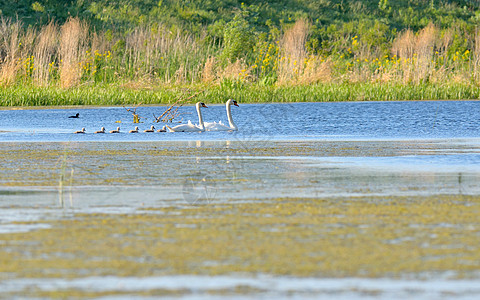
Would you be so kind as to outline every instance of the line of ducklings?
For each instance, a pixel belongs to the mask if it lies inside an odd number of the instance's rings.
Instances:
[[[101,129],[97,131],[93,132],[96,134],[103,134],[107,133],[105,127],[101,127]],[[146,129],[142,132],[150,133],[155,132],[155,127],[152,125],[150,129]],[[138,126],[137,126],[133,129],[128,131],[128,133],[138,133],[140,132]],[[86,129],[84,128],[81,130],[73,132],[76,134],[84,134],[86,133]],[[115,128],[117,129],[111,130],[110,129],[109,133],[120,133],[120,127]],[[165,126],[161,127],[163,128],[157,130],[157,132],[165,132],[167,131]]]
[[[195,105],[199,121],[199,124],[194,124],[189,120],[187,124],[183,124],[172,127],[166,125],[156,131],[159,132],[167,132],[167,128],[169,132],[192,132],[215,131],[234,131],[238,130],[238,128],[233,121],[231,110],[231,106],[233,105],[238,107],[239,106],[236,100],[230,99],[225,104],[228,122],[228,125],[222,123],[221,121],[217,122],[204,122],[203,117],[201,112],[201,108],[208,108],[203,102],[199,102]],[[155,127],[152,125],[150,129],[143,130],[145,132],[155,132]],[[82,130],[73,132],[77,134],[82,134],[86,133],[85,128],[82,128]],[[111,133],[120,133],[120,127],[116,127],[118,129],[109,131]],[[138,133],[139,131],[138,127],[135,127],[135,129],[129,131],[129,133]],[[106,133],[103,126],[100,131],[96,131],[93,133]]]

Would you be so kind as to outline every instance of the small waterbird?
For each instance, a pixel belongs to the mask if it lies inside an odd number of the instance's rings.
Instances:
[[[155,127],[152,125],[150,129],[147,129],[143,131],[145,132],[154,132],[155,131]]]
[[[98,133],[105,133],[105,128],[104,127],[100,127],[102,128],[98,131],[93,132],[97,134]]]
[[[167,130],[166,131],[166,126],[161,127],[163,128],[157,130],[157,132],[166,132]]]
[[[82,128],[82,130],[76,131],[73,133],[78,134],[85,134],[86,133],[85,128]]]
[[[79,118],[79,113],[75,113],[77,114],[67,117],[70,118]]]
[[[110,133],[120,133],[120,127],[116,127],[118,128],[115,130],[111,130]]]
[[[135,129],[129,131],[129,133],[138,133],[139,128],[138,127],[137,125],[135,128]]]

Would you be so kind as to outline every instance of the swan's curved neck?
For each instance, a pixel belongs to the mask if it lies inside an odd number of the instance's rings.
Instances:
[[[200,107],[200,103],[197,103],[196,106],[196,108],[199,120],[199,125],[203,132],[204,130],[205,132],[205,127],[204,125],[203,118]]]
[[[231,107],[232,101],[228,101],[226,104],[227,116],[229,124],[229,125],[232,129],[237,130],[237,127],[233,121],[232,115],[231,112]]]

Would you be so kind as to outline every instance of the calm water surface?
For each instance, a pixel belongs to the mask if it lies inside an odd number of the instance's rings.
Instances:
[[[153,125],[160,129],[165,124],[153,122],[153,115],[160,116],[166,107],[154,106],[137,108],[143,123],[133,125],[131,114],[121,107],[102,108],[0,110],[0,162],[3,169],[0,175],[0,233],[6,234],[48,228],[47,220],[75,217],[75,213],[103,213],[112,214],[149,213],[142,208],[171,206],[181,209],[200,199],[202,204],[217,204],[247,201],[265,201],[277,197],[339,197],[456,194],[480,195],[480,101],[411,101],[407,102],[361,102],[270,104],[241,104],[232,108],[233,118],[239,128],[238,132],[172,133],[126,133],[138,125],[141,131]],[[240,286],[254,289],[266,289],[269,293],[260,295],[286,299],[328,297],[351,299],[379,298],[400,299],[413,296],[422,299],[445,299],[453,293],[466,298],[478,296],[478,276],[470,280],[453,282],[434,275],[431,281],[308,278],[292,280],[288,277],[238,278],[234,275],[225,277],[193,277],[186,280],[173,276],[146,278],[87,277],[70,280],[11,278],[5,275],[0,289],[21,297],[23,292],[34,288],[45,291],[65,288],[91,290],[94,285],[103,287],[107,291],[123,289],[132,295],[139,289],[184,289],[192,292],[178,298],[209,299],[211,294],[202,292],[205,284],[213,290]],[[204,120],[227,122],[224,105],[210,105],[203,112]],[[22,159],[21,153],[29,154],[65,150],[65,159],[53,157],[48,160]],[[193,106],[181,108],[183,121],[198,121]],[[103,126],[108,131],[120,126],[121,134],[92,134]],[[61,194],[55,179],[66,175]],[[170,151],[176,155],[157,156],[154,151]],[[72,134],[84,126],[88,134]],[[81,155],[88,151],[98,151],[101,155]],[[44,184],[43,178],[53,178],[54,184]],[[79,112],[80,119],[67,118]]]
[[[143,134],[134,135],[125,133],[134,128],[131,114],[121,107],[109,108],[14,110],[0,110],[0,141],[100,141],[105,140],[126,141],[149,140],[243,140],[248,138],[285,140],[372,139],[480,138],[480,101],[409,101],[407,102],[360,102],[269,104],[244,104],[240,103],[240,107],[232,107],[233,117],[240,130],[236,133],[224,132],[158,134],[152,135]],[[164,124],[153,122],[153,115],[160,116],[166,107],[141,107],[136,110],[144,118],[139,127],[142,131],[153,125],[160,129]],[[220,121],[227,122],[224,105],[211,105],[202,112],[205,121]],[[123,133],[115,135],[73,135],[72,132],[85,127],[89,134],[103,127],[109,130],[120,127]],[[197,117],[193,106],[181,108],[182,115],[177,121],[191,120],[197,123]],[[68,116],[80,112],[80,119],[69,119]]]
[[[269,104],[242,104],[238,107],[232,107],[233,118],[240,129],[236,132],[170,133],[143,133],[152,125],[161,128],[164,124],[154,122],[153,115],[159,116],[166,108],[161,106],[141,107],[137,109],[144,123],[132,124],[132,115],[122,107],[104,108],[0,110],[0,147],[8,148],[31,149],[36,142],[52,142],[36,144],[40,151],[63,147],[67,150],[91,149],[123,151],[161,149],[184,152],[189,150],[191,155],[161,160],[146,156],[121,158],[117,156],[93,158],[85,162],[71,162],[71,168],[76,168],[76,186],[90,185],[92,180],[86,172],[85,181],[79,180],[83,165],[102,165],[106,160],[114,165],[103,168],[98,181],[103,183],[105,178],[122,179],[124,188],[140,187],[141,193],[148,193],[144,186],[154,187],[158,178],[163,180],[161,196],[154,198],[164,200],[182,200],[182,182],[193,173],[207,174],[217,181],[222,178],[243,178],[232,185],[216,184],[217,199],[240,199],[253,196],[263,198],[293,196],[341,196],[370,194],[375,195],[450,193],[464,192],[470,194],[480,193],[480,101],[404,101],[400,102],[360,102]],[[203,110],[204,121],[227,121],[224,105],[211,105]],[[180,120],[197,122],[194,106],[182,107]],[[103,202],[105,197],[93,197],[79,187],[85,200],[80,203]],[[92,134],[102,126],[109,130],[120,127],[121,134]],[[292,147],[315,149],[307,155],[296,155]],[[131,194],[124,190],[123,203],[129,207]],[[140,134],[128,134],[137,124],[140,128]],[[0,178],[6,185],[10,175],[4,174]],[[88,134],[72,134],[83,127]],[[231,149],[219,156],[215,149]],[[78,112],[81,116],[75,120],[67,117]],[[207,152],[192,152],[191,148],[207,150]],[[109,191],[109,185],[97,184]],[[18,175],[23,180],[31,177]],[[130,167],[145,164],[142,168]],[[286,157],[283,151],[291,151]],[[174,168],[176,177],[170,174]],[[39,173],[44,172],[39,165]],[[31,186],[38,184],[33,180]]]

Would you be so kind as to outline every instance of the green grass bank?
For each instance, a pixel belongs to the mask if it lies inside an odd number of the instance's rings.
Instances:
[[[207,103],[223,103],[229,98],[235,99],[242,103],[306,102],[355,101],[428,100],[470,100],[479,98],[480,90],[478,86],[463,84],[437,84],[403,85],[386,83],[378,84],[367,83],[347,84],[335,84],[317,84],[305,86],[295,86],[283,87],[252,85],[196,85],[184,86],[131,88],[117,85],[99,85],[78,87],[67,89],[56,87],[43,87],[18,85],[5,87],[0,89],[0,104],[4,107],[33,106],[58,106],[73,105],[108,106],[138,104],[148,105],[165,104],[171,104],[180,99],[185,99],[199,92],[190,102],[203,101]]]

